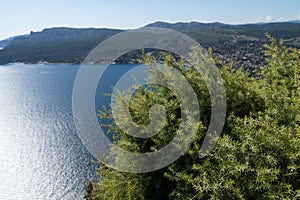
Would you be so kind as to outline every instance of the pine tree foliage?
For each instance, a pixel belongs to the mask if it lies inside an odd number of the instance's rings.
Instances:
[[[247,72],[229,66],[221,66],[220,71],[225,83],[227,103],[227,113],[225,126],[216,146],[205,158],[199,159],[199,152],[210,118],[210,100],[208,90],[200,74],[193,68],[184,68],[184,61],[177,62],[170,56],[166,57],[165,64],[181,72],[190,83],[198,97],[201,117],[196,138],[187,152],[176,161],[167,167],[157,171],[143,174],[125,173],[116,171],[102,165],[98,171],[99,181],[93,185],[93,191],[88,199],[242,199],[300,199],[300,55],[299,50],[285,47],[282,41],[277,41],[269,35],[270,43],[265,45],[265,53],[267,57],[267,64],[259,73],[259,78],[250,77]],[[142,140],[129,136],[113,124],[109,125],[110,132],[117,132],[115,140],[118,145],[125,149],[137,152],[156,151],[171,140],[180,122],[180,106],[174,94],[166,88],[157,86],[156,90],[138,88],[129,106],[136,123],[143,124],[149,123],[148,115],[150,106],[155,103],[159,103],[165,106],[168,114],[167,126],[156,136],[146,140]],[[145,56],[144,60],[145,64],[155,62],[155,59]],[[111,118],[111,114],[107,111],[99,115],[104,118]],[[119,162],[126,162],[120,158]]]

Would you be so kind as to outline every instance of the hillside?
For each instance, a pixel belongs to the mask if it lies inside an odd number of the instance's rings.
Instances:
[[[251,68],[255,65],[261,65],[263,61],[262,44],[266,42],[265,33],[268,32],[276,38],[281,38],[285,40],[286,44],[291,46],[300,47],[300,24],[296,22],[289,22],[262,24],[231,25],[219,23],[201,23],[197,22],[183,23],[182,22],[173,24],[162,22],[155,22],[145,27],[156,27],[167,28],[182,32],[188,35],[199,42],[204,48],[212,47],[213,49],[225,63],[233,62],[237,65],[243,65],[247,68]],[[65,28],[49,28],[39,32],[31,32],[29,35],[17,37],[6,43],[3,50],[0,51],[0,64],[5,64],[13,62],[36,63],[40,62],[59,63],[78,63],[82,62],[89,52],[99,43],[109,37],[123,31],[115,29],[101,29],[89,28],[85,29]],[[122,57],[117,62],[122,63],[135,62],[134,58],[138,53],[132,53],[128,58]]]
[[[4,64],[12,62],[37,63],[38,62],[65,63],[80,63],[93,48],[102,41],[111,36],[120,32],[122,30],[106,29],[98,29],[90,28],[86,29],[64,28],[51,28],[42,30],[41,32],[32,32],[27,36],[21,36],[14,39],[0,52],[0,64]]]
[[[0,41],[0,49],[2,49],[9,45],[10,43],[15,37],[10,37],[10,38],[3,40]]]
[[[213,50],[226,65],[232,64],[237,67],[243,66],[244,68],[252,73],[255,67],[261,67],[264,65],[265,59],[263,51],[264,49],[263,45],[267,42],[265,34],[269,33],[275,38],[284,40],[286,45],[300,48],[300,25],[298,21],[292,22],[282,22],[278,23],[256,24],[232,25],[217,23],[210,23],[208,24],[195,22],[187,23],[179,23],[171,24],[163,22],[157,22],[147,25],[149,27],[155,27],[168,28],[182,32],[188,35],[197,41],[206,48],[211,47]]]

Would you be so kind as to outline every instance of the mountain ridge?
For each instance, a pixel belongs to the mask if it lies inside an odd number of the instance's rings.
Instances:
[[[42,62],[55,63],[81,63],[90,51],[101,42],[106,39],[125,30],[104,28],[82,28],[60,27],[55,27],[51,28],[46,28],[41,31],[36,32],[32,32],[28,35],[22,36],[18,36],[8,41],[0,52],[0,64],[5,64],[13,62],[34,63]],[[281,22],[262,24],[251,24],[233,25],[216,22],[211,23],[191,22],[184,22],[170,23],[158,21],[147,25],[144,27],[154,27],[167,28],[181,32],[190,36],[206,48],[211,47],[219,54],[223,55],[232,54],[237,49],[250,48],[246,51],[256,51],[261,48],[262,43],[266,42],[265,33],[268,32],[276,38],[282,38],[287,41],[288,45],[300,46],[300,24],[295,22]],[[250,43],[254,49],[248,47]],[[130,57],[131,62],[135,62]],[[249,52],[244,53],[249,55]],[[122,62],[128,62],[123,60]]]

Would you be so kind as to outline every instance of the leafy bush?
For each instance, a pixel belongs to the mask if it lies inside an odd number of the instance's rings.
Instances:
[[[210,117],[210,101],[209,94],[201,75],[192,68],[185,68],[183,62],[177,62],[167,55],[165,64],[181,71],[193,88],[198,97],[201,115],[197,136],[189,150],[174,163],[160,170],[144,174],[124,173],[102,166],[98,169],[99,181],[94,183],[88,199],[300,199],[300,55],[298,50],[283,46],[282,41],[278,42],[269,36],[271,42],[265,45],[267,60],[267,64],[259,73],[259,79],[252,77],[241,69],[234,69],[230,67],[224,66],[219,70],[225,82],[227,103],[227,114],[225,126],[216,146],[205,158],[199,159],[199,152]],[[113,124],[108,125],[111,132],[118,132],[114,141],[124,149],[136,152],[154,151],[167,143],[173,136],[180,122],[179,105],[175,96],[165,88],[157,86],[157,90],[138,89],[129,106],[133,117],[139,125],[149,123],[148,115],[149,109],[153,103],[159,103],[165,106],[168,113],[168,125],[156,136],[146,140],[137,139],[127,135]],[[111,118],[111,112],[103,112],[99,115],[104,118]],[[146,56],[145,61],[149,63],[156,61]],[[121,157],[118,162],[125,162]],[[158,91],[159,95],[153,93]]]

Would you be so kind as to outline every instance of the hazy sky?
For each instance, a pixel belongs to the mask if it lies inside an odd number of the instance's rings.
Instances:
[[[181,21],[186,22],[190,21],[211,22],[215,21],[234,24],[267,21],[285,21],[289,20],[300,19],[300,0],[193,0],[153,0],[149,1],[137,0],[72,0],[0,0],[0,24],[1,28],[0,35],[0,40],[15,35],[26,34],[32,31],[39,31],[47,27],[57,27],[61,26],[74,27],[100,27],[119,28],[123,29],[140,27],[152,22],[158,21],[177,22]]]

